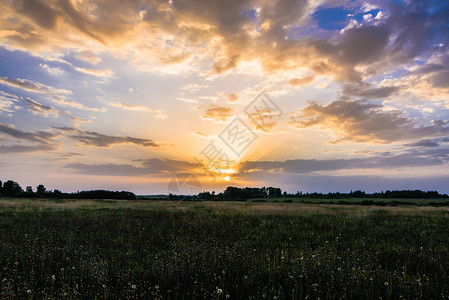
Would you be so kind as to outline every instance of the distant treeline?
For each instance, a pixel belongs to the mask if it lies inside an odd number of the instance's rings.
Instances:
[[[426,199],[449,198],[448,194],[441,194],[436,191],[429,191],[425,192],[420,190],[402,190],[379,192],[370,194],[359,190],[348,193],[329,193],[325,194],[321,193],[306,193],[298,192],[294,194],[290,194],[286,192],[282,192],[280,188],[267,187],[257,188],[248,188],[228,187],[221,193],[216,194],[213,192],[203,192],[190,198],[197,198],[200,200],[244,200],[258,198],[276,198],[280,197],[291,198],[304,198],[327,199],[338,199],[361,198],[388,199],[392,198],[409,199]],[[179,198],[180,196],[169,195],[169,197]]]
[[[80,191],[73,193],[64,193],[56,189],[54,190],[47,190],[43,184],[36,186],[36,191],[33,191],[33,188],[31,186],[27,186],[25,190],[16,182],[11,180],[9,180],[4,183],[0,182],[0,197],[30,198],[42,198],[77,199],[120,199],[135,200],[136,196],[134,193],[125,191],[112,191],[102,190]]]
[[[393,198],[410,199],[428,199],[445,198],[449,198],[448,194],[440,194],[439,192],[435,191],[408,190],[396,190],[392,191],[388,190],[384,192],[367,193],[363,191],[358,190],[356,191],[352,191],[349,193],[329,193],[325,194],[321,193],[306,193],[288,194],[287,197],[308,198],[333,199],[356,198],[364,198],[387,199]]]
[[[370,194],[360,190],[352,191],[349,193],[303,193],[299,191],[296,194],[284,192],[279,188],[273,187],[263,187],[259,188],[247,187],[242,188],[229,186],[222,192],[218,193],[205,191],[193,196],[189,195],[175,195],[171,194],[167,197],[171,200],[198,200],[221,201],[242,201],[250,199],[263,198],[303,198],[326,199],[339,199],[362,198],[385,199],[426,199],[449,198],[448,194],[441,194],[436,191],[406,190],[383,191]],[[58,190],[47,190],[44,185],[38,185],[35,192],[32,187],[28,186],[24,189],[15,181],[9,180],[3,183],[0,180],[0,197],[35,198],[51,198],[74,199],[123,199],[134,200],[137,198],[134,193],[125,191],[112,191],[102,190],[80,191],[73,193],[64,193]],[[166,199],[165,197],[151,198],[140,197],[139,199],[160,200]]]

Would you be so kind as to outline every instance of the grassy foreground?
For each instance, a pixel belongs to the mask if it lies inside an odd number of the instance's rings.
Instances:
[[[413,216],[373,212],[366,216],[353,216],[338,213],[326,214],[286,215],[248,214],[197,208],[188,210],[83,208],[59,210],[2,207],[0,211],[0,294],[2,298],[85,298],[132,299],[136,298],[167,299],[213,298],[218,299],[318,299],[380,299],[406,298],[440,299],[449,297],[449,221],[447,212]]]

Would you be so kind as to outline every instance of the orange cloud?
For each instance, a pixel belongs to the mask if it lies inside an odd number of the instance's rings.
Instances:
[[[232,113],[231,115],[232,110],[230,107],[226,107],[214,106],[206,109],[204,115],[202,116],[204,119],[208,119],[216,121],[225,121],[229,118],[232,117]]]

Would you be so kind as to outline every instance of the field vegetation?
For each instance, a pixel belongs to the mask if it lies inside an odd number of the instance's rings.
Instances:
[[[353,210],[354,206],[333,206],[293,203],[181,203],[175,204],[162,201],[84,201],[82,205],[77,205],[81,200],[71,201],[11,199],[0,201],[0,294],[2,298],[93,299],[187,299],[191,298],[210,299],[380,299],[443,299],[449,297],[449,221],[447,208],[410,208],[386,207],[382,210],[374,210],[359,205],[360,210]],[[408,214],[419,209],[420,214]],[[296,212],[288,214],[289,208]]]

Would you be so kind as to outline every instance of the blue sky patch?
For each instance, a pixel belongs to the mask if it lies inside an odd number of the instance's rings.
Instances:
[[[346,26],[348,18],[348,14],[352,12],[344,9],[340,7],[339,8],[335,8],[323,9],[319,10],[313,14],[313,18],[317,21],[319,27],[326,30],[340,30]]]

